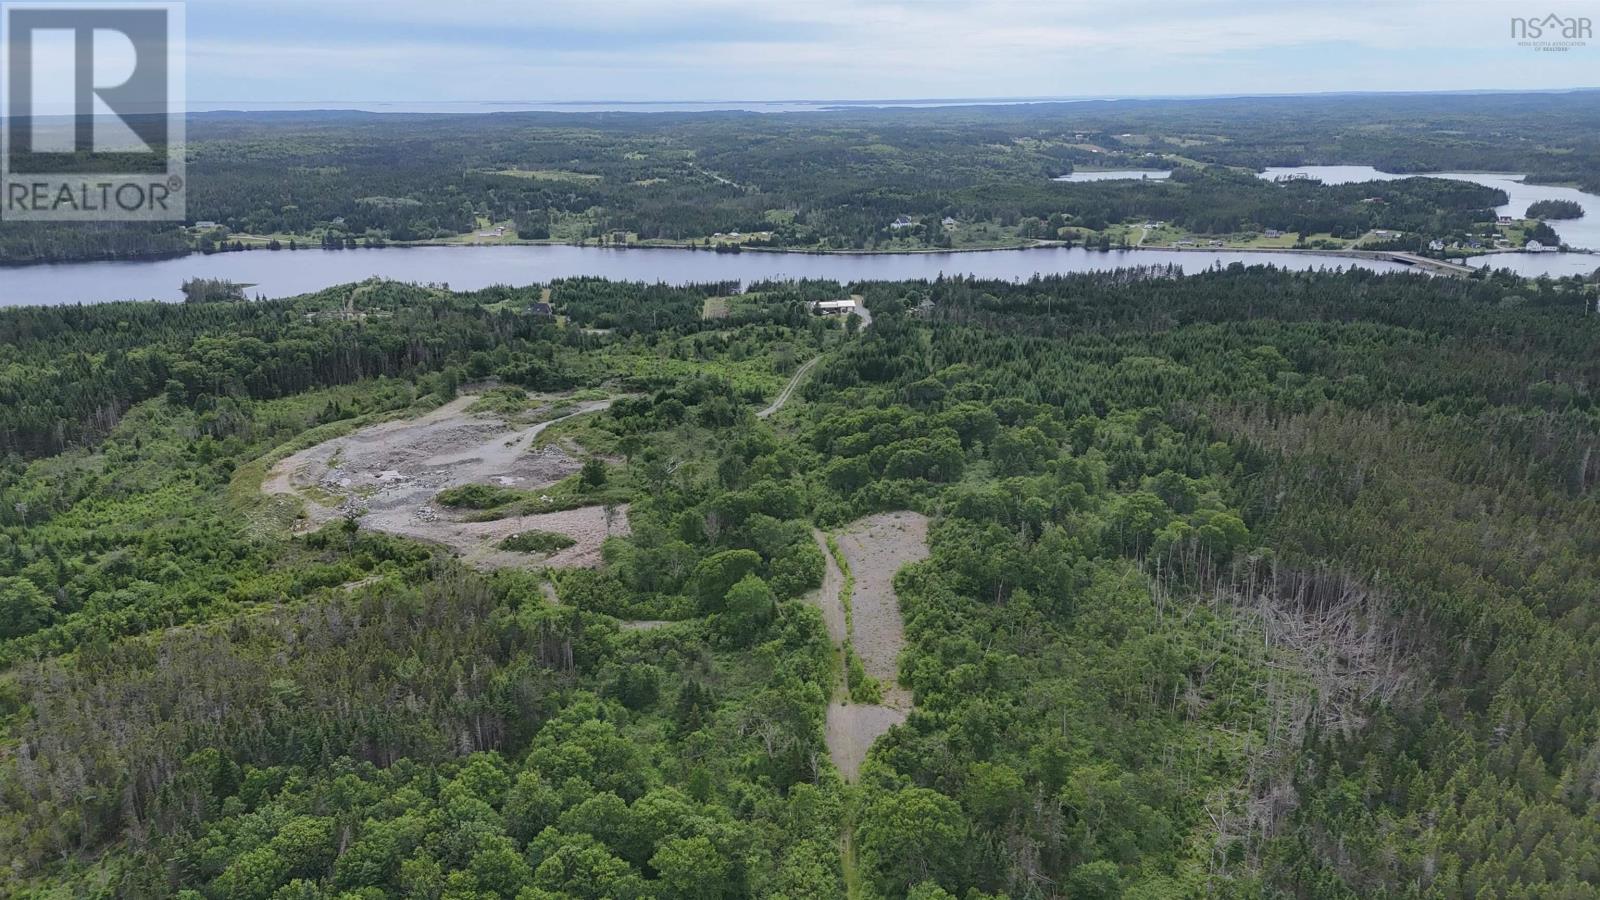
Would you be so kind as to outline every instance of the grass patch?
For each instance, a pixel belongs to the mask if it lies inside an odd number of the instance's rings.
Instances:
[[[852,597],[853,596],[854,578],[847,559],[838,544],[834,536],[830,535],[826,539],[827,546],[842,574],[842,584],[840,592],[840,602],[844,612],[847,635],[853,637]]]
[[[702,314],[702,319],[716,319],[728,317],[731,306],[731,299],[727,297],[715,296],[706,298],[703,305]]]
[[[577,543],[573,538],[559,533],[536,530],[531,530],[508,537],[499,543],[500,549],[515,552],[550,554],[573,546]]]
[[[878,704],[882,702],[882,686],[877,680],[866,673],[863,665],[853,648],[853,622],[852,603],[854,584],[854,577],[847,560],[833,535],[826,537],[827,547],[842,575],[842,580],[839,598],[844,613],[847,638],[844,649],[844,675],[846,692],[851,702],[865,704]]]
[[[510,417],[526,411],[536,405],[537,401],[533,400],[525,390],[517,387],[502,386],[486,391],[465,410],[473,414],[491,414],[503,417]]]
[[[630,483],[618,483],[620,479],[613,477],[607,484],[597,488],[586,488],[581,484],[580,475],[575,474],[552,485],[525,491],[469,485],[464,487],[483,487],[496,492],[492,499],[500,501],[477,507],[460,507],[477,510],[465,517],[466,521],[477,522],[492,521],[515,516],[533,515],[601,505],[624,505],[632,500],[632,488]],[[445,502],[441,493],[440,502]]]
[[[524,492],[483,484],[467,484],[445,490],[436,495],[435,501],[443,506],[459,509],[487,510],[513,503],[525,497]]]

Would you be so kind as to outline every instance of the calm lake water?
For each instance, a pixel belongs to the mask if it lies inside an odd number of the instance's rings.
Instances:
[[[463,291],[499,284],[522,285],[581,275],[602,276],[617,280],[673,283],[815,278],[843,281],[932,279],[940,276],[1024,280],[1033,276],[1171,264],[1191,274],[1219,264],[1271,265],[1298,270],[1363,268],[1376,271],[1406,271],[1409,267],[1397,263],[1323,256],[1231,251],[1114,250],[1106,252],[1064,247],[953,253],[860,254],[718,253],[672,249],[619,249],[555,245],[511,246],[488,247],[407,247],[365,250],[246,251],[154,261],[77,263],[0,269],[0,305],[87,303],[120,300],[179,300],[182,281],[195,277],[220,278],[253,285],[247,293],[272,298],[291,296],[375,276],[401,281],[444,284]]]
[[[1524,184],[1522,175],[1483,173],[1422,173],[1429,177],[1471,182],[1502,189],[1508,194],[1509,202],[1496,210],[1498,214],[1522,218],[1533,202],[1546,199],[1570,200],[1580,204],[1586,213],[1582,218],[1573,220],[1551,220],[1549,224],[1567,245],[1577,248],[1600,251],[1600,196],[1572,188]],[[1327,184],[1392,180],[1418,176],[1383,172],[1369,166],[1303,166],[1268,168],[1260,177],[1271,179],[1301,173]]]
[[[1058,182],[1078,183],[1117,180],[1164,180],[1170,178],[1171,170],[1102,170],[1098,171],[1075,171],[1070,174],[1051,179]]]

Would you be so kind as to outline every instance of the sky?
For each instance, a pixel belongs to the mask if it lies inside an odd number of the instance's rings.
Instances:
[[[1600,86],[1600,40],[1559,53],[1519,46],[1511,32],[1511,17],[1585,16],[1600,20],[1600,4],[1584,0],[1104,0],[581,0],[187,0],[189,105],[303,103],[357,106],[388,102],[748,101],[1153,96],[1320,92],[1556,89]]]

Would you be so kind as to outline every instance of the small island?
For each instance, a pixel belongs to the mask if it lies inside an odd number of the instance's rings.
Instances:
[[[1566,220],[1582,218],[1585,214],[1583,206],[1576,201],[1560,199],[1546,199],[1534,202],[1529,207],[1526,214],[1528,218],[1547,220]]]
[[[219,278],[192,278],[184,281],[181,288],[186,303],[235,302],[248,300],[245,290],[254,285]]]

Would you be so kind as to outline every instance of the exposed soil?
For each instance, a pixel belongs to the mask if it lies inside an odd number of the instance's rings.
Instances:
[[[848,783],[858,780],[860,768],[872,744],[892,727],[905,721],[908,714],[906,710],[880,705],[848,704],[834,702],[829,705],[826,717],[826,740],[830,758]]]
[[[927,558],[928,518],[914,512],[895,512],[875,515],[859,520],[837,535],[836,540],[850,567],[855,582],[851,605],[853,646],[867,673],[883,683],[885,705],[909,709],[911,696],[897,685],[898,659],[905,643],[904,626],[898,602],[893,589],[894,575],[906,565]]]
[[[470,483],[529,490],[555,483],[580,469],[580,462],[556,446],[530,449],[537,435],[557,419],[529,426],[513,425],[497,415],[465,412],[478,398],[467,394],[416,419],[382,423],[293,454],[272,467],[263,484],[263,492],[303,498],[306,518],[300,528],[314,528],[350,512],[360,514],[362,527],[444,545],[482,569],[542,563],[554,566],[594,566],[600,561],[600,546],[607,536],[628,534],[626,507],[591,507],[482,522],[462,522],[458,514],[432,504],[436,493]],[[509,536],[532,529],[562,533],[578,543],[548,556],[499,550],[498,544]],[[579,403],[568,416],[607,408],[609,400]]]
[[[827,550],[824,535],[813,533],[825,556],[824,583],[812,598],[821,608],[831,641],[840,646],[848,639],[867,673],[878,680],[883,690],[883,704],[873,705],[831,702],[827,711],[826,739],[831,759],[847,781],[855,781],[868,751],[877,738],[906,719],[913,702],[910,693],[897,684],[898,656],[905,643],[903,622],[893,587],[893,577],[904,565],[927,558],[927,518],[917,513],[899,512],[870,516],[852,524],[835,536],[855,579],[848,630],[840,594],[844,576]]]
[[[812,597],[821,610],[830,639],[835,646],[842,646],[848,639],[847,626],[841,598],[843,575],[828,547],[825,536],[820,530],[813,530],[813,537],[825,560],[824,582]]]

